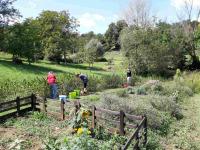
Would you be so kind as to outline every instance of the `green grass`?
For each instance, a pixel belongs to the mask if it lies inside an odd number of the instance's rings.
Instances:
[[[43,61],[43,60],[36,63],[32,63],[30,66],[27,62],[23,62],[25,63],[21,65],[16,65],[12,63],[11,59],[11,55],[3,53],[0,53],[0,76],[4,78],[5,79],[14,79],[12,80],[19,79],[30,79],[36,77],[40,77],[43,76],[44,78],[49,71],[53,71],[57,74],[62,73],[83,73],[93,75],[100,75],[110,74],[112,73],[120,70],[117,66],[119,66],[120,62],[122,62],[122,58],[121,54],[117,54],[117,58],[114,62],[114,66],[115,66],[117,67],[114,67],[119,69],[110,71],[107,68],[107,62],[95,62],[93,67],[91,71],[87,64],[66,64],[68,65],[60,64],[60,65],[47,61]],[[109,57],[110,53],[106,54],[106,57]]]

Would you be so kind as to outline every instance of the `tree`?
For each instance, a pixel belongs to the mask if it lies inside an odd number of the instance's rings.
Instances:
[[[153,25],[155,19],[152,14],[151,16],[151,11],[150,6],[148,2],[148,0],[130,0],[130,2],[128,6],[124,12],[124,16],[123,14],[124,20],[129,24],[127,25],[132,25],[138,27],[147,28]]]
[[[45,51],[45,58],[51,60],[55,61],[59,63],[62,58],[63,55],[66,63],[66,55],[68,48],[69,50],[70,41],[72,36],[75,35],[77,24],[75,19],[72,17],[70,17],[70,15],[68,12],[64,11],[60,12],[52,11],[43,11],[38,18],[41,27],[41,31],[42,45]]]
[[[120,41],[119,39],[120,33],[124,28],[128,26],[126,22],[124,20],[120,20],[115,24],[116,23],[111,23],[108,28],[104,36],[105,38],[106,48],[104,49],[109,50],[120,50]]]
[[[148,74],[153,74],[166,75],[170,73],[169,69],[176,69],[180,62],[183,58],[184,56],[180,49],[182,49],[179,44],[180,41],[176,39],[177,38],[173,36],[171,25],[164,23],[159,23],[156,28],[148,28],[146,29],[134,27],[130,27],[126,29],[122,32],[121,39],[122,49],[125,55],[129,60],[129,63],[133,68],[137,74],[145,75]]]
[[[15,0],[0,0],[0,26],[5,26],[9,24],[7,23],[14,22],[15,22],[15,19],[19,17],[20,17],[19,11],[12,6]]]
[[[19,11],[12,6],[15,0],[0,0],[0,51],[3,50],[5,50],[5,40],[7,32],[7,25],[12,22],[12,23],[16,21],[14,20],[19,17],[20,17],[20,15]]]
[[[101,57],[104,53],[102,44],[96,39],[92,39],[86,44],[85,49],[83,53],[84,53],[84,57],[85,63],[86,61],[89,65],[89,68],[91,64],[92,66],[94,62],[98,57]]]
[[[30,18],[28,19],[27,19],[22,23],[18,23],[14,25],[9,28],[8,41],[8,48],[10,53],[13,54],[13,60],[18,59],[22,58],[20,57],[27,58],[29,63],[29,64],[37,59],[37,56],[41,55],[40,47],[39,26],[37,21]]]
[[[187,52],[187,55],[189,55],[192,63],[188,64],[188,68],[193,70],[194,69],[199,69],[200,67],[200,63],[199,58],[196,53],[197,48],[195,45],[195,33],[197,29],[199,23],[198,22],[200,15],[200,8],[194,6],[194,0],[184,0],[184,4],[181,12],[183,12],[183,14],[179,14],[178,17],[180,21],[179,23],[182,27],[184,35],[184,43],[185,47],[184,47]],[[192,19],[192,18],[194,18],[193,22]]]

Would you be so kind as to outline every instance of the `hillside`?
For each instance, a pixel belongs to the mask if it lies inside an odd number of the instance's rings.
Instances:
[[[108,62],[95,62],[93,67],[90,71],[90,69],[87,64],[66,64],[68,65],[61,64],[59,65],[49,61],[46,61],[42,60],[36,63],[32,63],[30,66],[27,62],[25,62],[21,65],[16,65],[12,63],[11,59],[11,55],[3,53],[0,53],[0,67],[1,73],[0,71],[0,76],[7,79],[18,79],[16,78],[24,79],[28,79],[40,76],[45,76],[49,71],[53,71],[58,74],[59,73],[82,73],[101,76],[101,75],[110,74],[117,71],[118,71],[119,74],[122,70],[119,68],[123,66],[119,64],[121,64],[123,59],[122,55],[118,52],[110,52],[105,54],[105,58],[109,59],[114,56],[118,56],[113,60],[112,70],[108,69],[109,67]]]

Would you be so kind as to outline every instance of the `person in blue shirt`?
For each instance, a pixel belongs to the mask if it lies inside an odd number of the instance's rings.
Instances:
[[[83,92],[86,93],[87,93],[87,88],[86,90],[88,83],[88,79],[87,75],[83,74],[76,74],[76,77],[81,79],[83,83],[84,88]]]

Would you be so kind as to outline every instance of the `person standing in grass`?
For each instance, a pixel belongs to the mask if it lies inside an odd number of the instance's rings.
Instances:
[[[131,78],[132,74],[130,68],[128,68],[127,71],[127,85],[130,86],[131,84]]]
[[[83,93],[87,93],[87,88],[86,90],[88,82],[88,78],[87,75],[83,74],[76,74],[76,77],[81,79],[83,83],[84,89],[83,88]]]
[[[57,96],[57,91],[56,78],[55,74],[51,71],[48,73],[47,80],[47,81],[50,87],[50,97],[51,99],[55,99]]]

